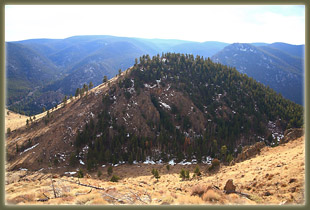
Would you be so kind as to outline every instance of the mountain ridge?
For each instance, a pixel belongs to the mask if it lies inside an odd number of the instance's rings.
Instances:
[[[233,68],[214,63],[209,59],[204,59],[191,55],[169,54],[155,56],[151,59],[148,55],[140,57],[140,62],[111,80],[79,96],[70,99],[71,103],[59,104],[57,110],[48,114],[40,120],[14,132],[8,136],[8,160],[10,164],[9,170],[15,170],[21,167],[37,170],[46,165],[54,162],[61,165],[69,166],[69,159],[72,155],[86,163],[89,171],[106,162],[116,164],[120,162],[142,161],[149,157],[166,161],[173,158],[179,161],[184,158],[189,159],[195,155],[199,162],[208,156],[216,157],[228,162],[228,157],[234,155],[238,145],[247,145],[257,141],[264,141],[268,144],[273,145],[277,143],[285,130],[291,127],[301,127],[303,123],[302,116],[302,107],[289,101],[245,75],[240,74]],[[227,150],[226,156],[221,156],[220,150],[224,145]],[[31,147],[34,153],[23,151]],[[59,161],[62,155],[68,158],[64,161]]]

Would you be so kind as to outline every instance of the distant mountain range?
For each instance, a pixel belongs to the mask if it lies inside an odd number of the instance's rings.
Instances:
[[[261,45],[257,46],[249,44],[240,43],[236,43],[225,47],[224,49],[212,56],[212,60],[219,63],[235,67],[239,72],[244,73],[267,86],[269,86],[277,92],[282,94],[286,98],[291,100],[299,104],[303,104],[303,91],[304,69],[303,71],[304,61],[303,55],[304,49],[304,45],[291,45],[283,43],[275,43],[268,45]]]
[[[18,112],[24,112],[30,115],[41,112],[42,107],[51,108],[60,102],[65,95],[74,95],[76,89],[81,87],[86,83],[92,82],[95,86],[101,83],[104,76],[111,78],[118,74],[119,69],[126,69],[134,64],[136,59],[145,54],[152,56],[166,52],[172,52],[197,55],[205,57],[212,57],[213,61],[219,62],[236,67],[238,71],[251,75],[239,67],[251,68],[245,64],[239,65],[239,60],[232,62],[235,57],[232,57],[230,63],[221,57],[221,53],[226,53],[226,49],[234,45],[221,42],[195,42],[179,40],[151,39],[133,38],[109,36],[102,35],[98,36],[93,36],[76,36],[63,39],[33,39],[6,43],[7,59],[6,65],[8,90],[7,95],[7,107]],[[284,96],[296,102],[301,104],[302,94],[299,90],[302,90],[302,83],[299,83],[302,74],[303,51],[298,50],[303,46],[298,46],[281,43],[268,44],[262,43],[254,43],[251,47],[256,48],[271,56],[278,58],[276,66],[270,66],[276,69],[277,73],[270,76],[278,75],[278,79],[279,83],[284,82],[291,85],[282,91],[283,85],[279,84],[275,90],[279,92]],[[263,78],[264,71],[256,74],[261,77],[255,78],[265,84]],[[253,61],[252,64],[259,64],[259,61]],[[295,96],[299,95],[296,100],[290,95]],[[297,86],[296,91],[290,86]],[[258,66],[254,66],[256,70],[261,68]],[[287,76],[288,71],[291,77]],[[288,90],[291,93],[285,94]],[[286,62],[278,61],[279,59]]]

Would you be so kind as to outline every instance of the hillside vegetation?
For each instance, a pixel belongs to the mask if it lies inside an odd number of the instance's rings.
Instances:
[[[69,204],[78,205],[107,205],[111,204],[118,205],[124,204],[143,205],[231,205],[296,205],[305,205],[305,141],[304,137],[293,139],[289,142],[273,148],[263,147],[259,155],[232,166],[221,166],[217,173],[209,172],[207,164],[198,164],[202,175],[194,177],[196,165],[171,165],[168,171],[167,165],[136,164],[131,166],[127,164],[113,167],[113,174],[120,177],[119,182],[110,182],[111,176],[108,172],[108,167],[98,168],[100,172],[84,173],[84,178],[77,178],[77,170],[63,172],[58,174],[54,172],[35,172],[23,170],[6,173],[5,191],[7,204],[12,205],[65,205]],[[234,192],[226,194],[226,184],[229,179],[233,180]],[[179,177],[182,169],[188,170],[191,178],[184,180]],[[157,181],[150,172],[154,169],[158,170],[160,177]]]
[[[82,132],[78,132],[75,142],[75,146],[80,149],[87,146],[88,150],[86,159],[90,170],[105,162],[116,163],[123,162],[144,161],[149,158],[155,161],[161,160],[165,162],[174,159],[181,162],[184,158],[191,161],[195,157],[199,163],[209,156],[228,162],[237,154],[239,147],[261,141],[269,145],[277,145],[285,129],[303,126],[303,111],[302,107],[284,98],[270,89],[229,67],[214,63],[209,59],[204,59],[198,56],[168,53],[161,56],[157,55],[151,59],[148,55],[140,57],[140,64],[136,63],[132,69],[118,83],[111,86],[108,93],[104,94],[102,102],[102,110],[98,115],[97,119],[92,119],[85,126]]]

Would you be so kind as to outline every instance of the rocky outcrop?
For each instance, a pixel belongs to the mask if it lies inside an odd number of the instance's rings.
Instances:
[[[260,154],[261,149],[266,146],[264,142],[257,142],[256,144],[249,146],[247,146],[243,147],[242,152],[239,154],[238,155],[236,159],[232,161],[231,165],[232,164],[243,161],[252,157],[258,154]]]
[[[304,130],[301,128],[292,128],[287,130],[286,130],[284,134],[284,138],[283,138],[280,140],[280,144],[283,144],[295,139],[299,138],[304,135]]]
[[[224,186],[224,189],[227,194],[232,193],[236,192],[235,191],[236,187],[233,183],[233,181],[234,180],[230,179],[226,182],[225,188]]]

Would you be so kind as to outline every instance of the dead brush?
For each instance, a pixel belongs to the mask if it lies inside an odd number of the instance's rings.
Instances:
[[[210,188],[210,189],[205,192],[202,196],[202,200],[209,202],[217,202],[221,200],[221,195],[220,195],[214,190]]]
[[[198,195],[200,197],[210,188],[204,185],[199,184],[194,186],[193,186],[191,190],[191,196],[195,196]]]
[[[33,193],[31,194],[20,195],[14,198],[10,199],[7,200],[8,203],[11,204],[26,203],[31,202],[35,200],[35,194]]]

